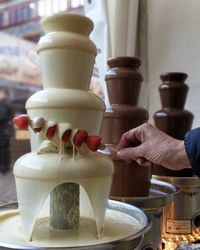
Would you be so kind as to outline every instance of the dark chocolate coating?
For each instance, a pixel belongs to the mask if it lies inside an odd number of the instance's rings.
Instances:
[[[141,63],[139,59],[131,57],[116,57],[118,58],[114,58],[108,59],[108,64],[111,68],[106,75],[105,78],[107,86],[110,104],[120,104],[137,105],[138,101],[141,84],[141,83],[143,79],[142,75],[138,72],[138,67],[139,67]]]
[[[187,79],[187,74],[179,72],[170,72],[161,75],[160,77],[163,82],[159,88],[160,96],[162,107],[162,109],[154,113],[153,117],[154,119],[155,126],[164,132],[173,137],[180,140],[183,140],[186,133],[188,131],[191,129],[193,120],[193,114],[189,111],[183,109],[185,104],[188,91],[188,86],[183,82]],[[192,176],[192,169],[187,169],[179,171],[173,171],[165,168],[161,166],[155,165],[153,168],[153,174],[159,175],[174,176],[178,176],[182,177],[187,176]]]

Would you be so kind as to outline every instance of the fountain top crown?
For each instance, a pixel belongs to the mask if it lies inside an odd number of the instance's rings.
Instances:
[[[94,26],[93,22],[88,18],[87,17],[75,14],[64,13],[60,13],[55,15],[47,17],[43,19],[42,18],[41,24],[45,33],[48,33],[56,30],[59,31],[69,31],[81,34],[88,36],[91,32],[93,30]]]
[[[41,22],[45,35],[41,37],[37,46],[37,50],[39,54],[42,50],[57,49],[70,49],[88,52],[94,56],[97,54],[97,50],[95,44],[89,39],[89,35],[93,29],[94,25],[92,21],[87,17],[74,14],[60,13],[62,14],[58,14],[44,18]]]

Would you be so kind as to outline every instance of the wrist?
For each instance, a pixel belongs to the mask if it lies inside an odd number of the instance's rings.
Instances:
[[[186,152],[185,148],[184,141],[178,140],[176,140],[176,145],[174,155],[174,169],[179,170],[186,168],[191,168],[191,165]]]

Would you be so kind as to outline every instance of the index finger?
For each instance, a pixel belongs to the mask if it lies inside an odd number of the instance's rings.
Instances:
[[[138,132],[138,128],[133,128],[135,129],[130,130],[122,135],[122,136],[117,146],[117,149],[120,150],[124,148],[128,147],[132,146],[131,147],[137,146],[140,144],[141,140],[141,137],[140,139]]]

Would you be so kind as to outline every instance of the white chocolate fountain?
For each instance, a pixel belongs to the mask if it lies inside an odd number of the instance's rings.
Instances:
[[[91,75],[96,54],[96,47],[88,37],[93,27],[92,23],[88,18],[71,14],[60,14],[43,19],[42,25],[46,35],[41,38],[38,44],[37,50],[40,55],[44,90],[38,92],[28,99],[26,106],[31,145],[31,152],[23,156],[16,161],[14,168],[19,206],[19,210],[0,212],[0,241],[10,242],[18,244],[47,247],[70,247],[100,244],[121,239],[139,232],[145,225],[132,217],[124,213],[106,208],[113,175],[113,164],[110,158],[99,152],[95,152],[84,142],[79,146],[75,145],[74,139],[78,130],[86,131],[90,135],[99,135],[102,120],[105,108],[103,101],[98,97],[88,91]],[[70,183],[78,188],[75,193],[76,204],[72,207],[67,216],[72,217],[75,213],[79,215],[78,221],[69,229],[54,228],[50,223],[51,206],[58,206],[57,211],[62,212],[62,202],[52,203],[50,195],[54,189],[64,183]],[[70,136],[65,140],[66,131],[71,131]],[[74,197],[68,196],[69,202],[74,199]]]

